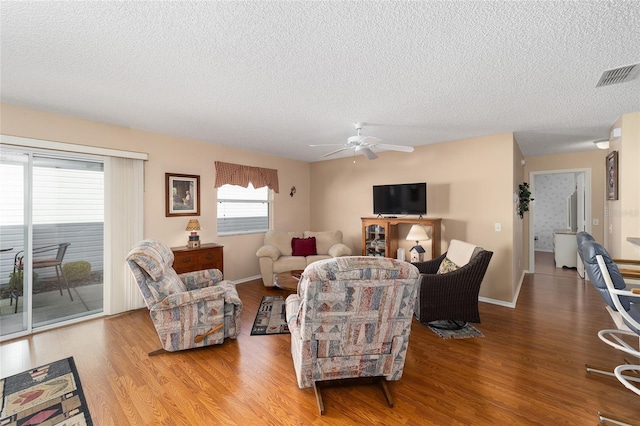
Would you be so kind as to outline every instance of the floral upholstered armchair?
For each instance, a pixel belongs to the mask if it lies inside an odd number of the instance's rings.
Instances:
[[[149,239],[136,244],[127,255],[126,260],[135,278],[149,311],[164,350],[175,351],[222,343],[225,337],[236,338],[240,329],[240,314],[243,306],[233,282],[224,280],[221,271],[215,269],[192,272],[178,275],[173,268],[174,255],[168,246],[161,241]],[[150,356],[163,351],[150,352]]]
[[[386,258],[359,256],[349,256],[317,261],[307,266],[300,280],[297,294],[291,295],[286,299],[286,314],[291,336],[291,351],[299,388],[315,387],[320,413],[324,412],[319,386],[333,380],[367,377],[379,379],[391,407],[393,403],[385,382],[399,380],[402,376],[410,334],[419,276],[419,270],[409,263]]]

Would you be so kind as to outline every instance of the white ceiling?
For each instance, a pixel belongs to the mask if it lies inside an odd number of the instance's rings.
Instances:
[[[640,111],[640,76],[627,83],[595,88],[603,71],[640,62],[640,1],[546,1],[302,2],[259,1],[227,2],[1,2],[1,102],[108,123],[216,143],[311,162],[336,147],[312,148],[308,144],[343,143],[354,134],[353,121],[372,123],[361,134],[382,138],[384,143],[416,146],[513,131],[525,156],[591,150],[595,139],[607,138],[609,128],[621,114]]]

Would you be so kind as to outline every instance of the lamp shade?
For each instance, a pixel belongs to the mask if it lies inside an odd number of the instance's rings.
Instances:
[[[406,240],[414,241],[418,242],[419,241],[425,241],[430,239],[427,234],[425,228],[422,226],[417,224],[413,224],[406,238]]]
[[[192,219],[191,221],[190,219],[186,228],[186,231],[196,231],[201,229],[199,222],[197,219]]]

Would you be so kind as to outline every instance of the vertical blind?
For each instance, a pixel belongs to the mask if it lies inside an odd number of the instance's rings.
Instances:
[[[143,195],[144,169],[142,160],[113,157],[108,157],[105,161],[106,210],[105,225],[105,235],[110,236],[105,248],[105,263],[110,264],[111,268],[105,270],[105,283],[110,282],[109,294],[105,301],[104,313],[113,314],[144,307],[145,305],[136,283],[124,259],[133,245],[143,239],[143,228],[144,210]]]

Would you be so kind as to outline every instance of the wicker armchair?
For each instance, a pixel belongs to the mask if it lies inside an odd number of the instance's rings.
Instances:
[[[420,322],[427,325],[431,322],[449,320],[454,328],[461,328],[468,322],[479,323],[478,297],[481,283],[488,267],[493,252],[456,240],[452,240],[448,252],[435,259],[414,264],[420,271],[420,281],[414,314]],[[465,259],[459,260],[461,256],[453,256],[452,250],[464,245],[467,253],[465,265]],[[450,256],[456,258],[457,269],[447,272],[443,272],[443,263],[451,263]]]

